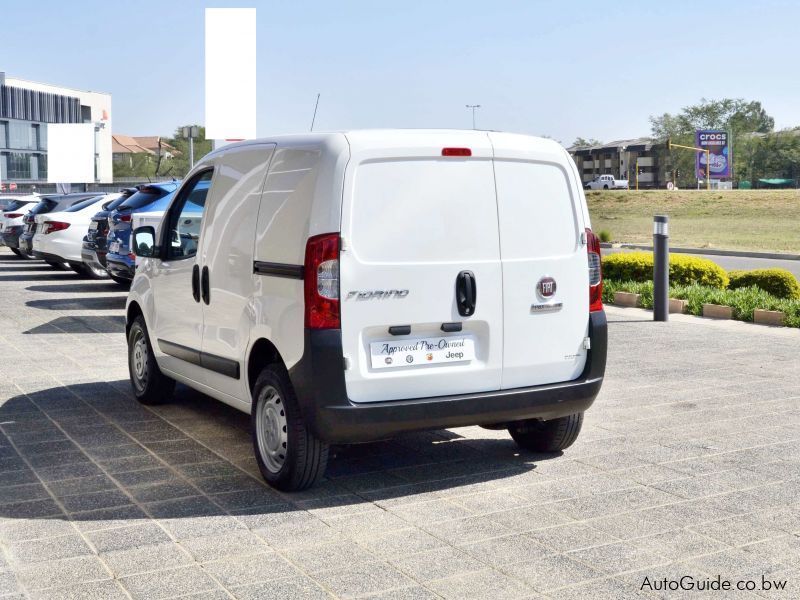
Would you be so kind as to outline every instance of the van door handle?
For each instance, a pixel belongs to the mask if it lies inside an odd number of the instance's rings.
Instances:
[[[471,316],[475,310],[477,293],[475,276],[473,272],[464,270],[460,272],[456,279],[456,300],[458,311],[461,316]]]
[[[192,270],[192,276],[191,280],[192,292],[193,297],[196,302],[200,302],[200,270],[199,265],[195,264]]]
[[[204,266],[202,270],[201,285],[201,290],[202,298],[207,306],[210,302],[210,292],[209,271],[207,266]]]

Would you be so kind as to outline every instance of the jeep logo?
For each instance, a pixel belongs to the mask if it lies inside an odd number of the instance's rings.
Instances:
[[[544,298],[550,298],[554,296],[556,292],[557,288],[556,282],[554,278],[547,276],[540,279],[537,285],[537,290],[539,295]]]

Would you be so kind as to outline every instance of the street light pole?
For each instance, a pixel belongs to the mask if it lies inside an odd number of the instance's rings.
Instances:
[[[190,171],[194,166],[194,138],[199,136],[199,126],[186,126],[182,128],[182,133],[184,138],[188,138],[189,142],[189,151]]]
[[[471,109],[472,113],[472,129],[475,130],[476,128],[476,109],[480,108],[482,106],[478,104],[472,105],[467,104],[465,108]]]

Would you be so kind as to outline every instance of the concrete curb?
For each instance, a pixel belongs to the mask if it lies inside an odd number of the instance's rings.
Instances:
[[[706,318],[723,319],[733,319],[733,308],[729,306],[710,304],[707,303],[702,305],[702,316]]]
[[[796,260],[800,261],[800,254],[757,252],[712,249],[704,248],[688,248],[670,247],[670,253],[677,253],[725,256],[785,260]],[[607,243],[601,243],[601,248],[619,248],[652,251],[653,247],[649,245],[630,244],[624,243],[617,244]]]
[[[778,336],[793,340],[800,339],[800,329],[786,326],[771,326],[766,324],[728,319],[717,319],[703,317],[699,315],[685,314],[670,314],[670,322],[690,323],[698,326],[717,327],[745,331],[751,328],[759,330],[764,334]],[[653,311],[649,309],[618,306],[613,304],[606,305],[608,315],[619,315],[628,314],[635,315],[642,320],[651,321],[658,326],[665,325],[662,323],[658,323],[652,320]]]

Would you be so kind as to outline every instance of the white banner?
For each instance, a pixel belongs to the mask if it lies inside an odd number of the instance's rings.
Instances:
[[[48,183],[91,183],[95,181],[95,127],[93,123],[75,124],[52,124],[47,125],[48,143]]]
[[[226,140],[237,139],[252,139],[256,137],[256,8],[205,8],[205,115],[206,139]]]

